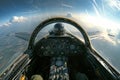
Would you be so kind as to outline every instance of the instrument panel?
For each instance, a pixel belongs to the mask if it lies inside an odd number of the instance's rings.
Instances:
[[[39,55],[50,56],[66,56],[80,54],[83,50],[83,44],[79,43],[81,42],[75,39],[76,38],[66,37],[47,37],[49,38],[44,38],[38,42],[37,48],[38,48],[37,54]]]

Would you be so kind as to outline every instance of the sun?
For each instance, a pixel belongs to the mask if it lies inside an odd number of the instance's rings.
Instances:
[[[77,15],[76,18],[77,18],[84,24],[88,27],[92,28],[97,27],[101,29],[114,29],[112,30],[120,29],[120,23],[118,23],[114,21],[104,17],[100,16],[93,16],[86,14],[79,14],[81,15]]]

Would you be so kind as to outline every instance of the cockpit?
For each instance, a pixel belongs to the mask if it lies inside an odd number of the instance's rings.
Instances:
[[[82,71],[78,70],[78,67],[80,67],[80,64],[78,63],[82,63],[83,60],[79,60],[79,59],[81,55],[81,59],[83,58],[86,53],[86,47],[84,43],[79,39],[72,34],[66,31],[65,27],[64,22],[56,22],[53,26],[53,28],[49,31],[47,32],[49,33],[42,38],[36,43],[35,42],[34,51],[34,55],[38,57],[37,62],[40,62],[42,57],[42,61],[40,64],[36,64],[39,71],[41,69],[43,70],[38,72],[45,73],[44,75],[43,73],[43,78],[46,80],[78,80],[83,77],[80,76],[83,75],[84,75],[83,80],[87,80],[88,78],[86,74],[81,72]],[[40,65],[44,65],[43,64],[47,66],[46,68],[42,67],[40,69]],[[77,77],[71,75],[78,75],[79,79],[77,79]],[[62,18],[55,18],[59,20],[61,19],[62,21]],[[75,60],[75,65],[73,62],[73,60]],[[76,70],[77,72],[74,72],[74,68]],[[46,59],[44,62],[43,59]],[[78,65],[76,65],[77,62]],[[45,25],[44,23],[43,25]],[[69,27],[68,25],[67,27]],[[77,61],[76,59],[77,57]],[[34,74],[36,74],[35,72]],[[50,64],[47,64],[48,63]]]
[[[2,0],[0,2],[0,12],[1,10],[0,19],[0,76],[0,80],[29,80],[35,78],[40,78],[44,80],[120,80],[120,58],[119,54],[120,50],[120,25],[119,21],[120,21],[119,17],[120,9],[120,0],[6,0],[2,1]]]

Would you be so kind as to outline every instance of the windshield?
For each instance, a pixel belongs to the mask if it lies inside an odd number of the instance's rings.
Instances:
[[[84,39],[81,33],[82,32],[78,32],[80,31],[74,27],[74,26],[67,23],[61,22],[61,23],[64,27],[65,33],[68,34],[66,33],[71,34],[79,39],[84,43],[85,43]],[[41,39],[46,36],[50,34],[50,32],[54,29],[54,25],[57,23],[53,23],[51,24],[50,24],[44,27],[38,34],[35,40],[35,41],[34,45],[36,43]]]
[[[112,66],[119,72],[120,72],[120,53],[119,55],[120,49],[120,17],[120,1],[118,0],[28,0],[1,0],[0,3],[0,73],[6,69],[13,61],[27,49],[29,41],[30,36],[32,32],[40,22],[49,18],[54,17],[65,17],[69,18],[73,20],[82,26],[83,29],[88,33],[91,43],[93,47],[98,53],[101,56]],[[22,35],[22,40],[21,38]]]

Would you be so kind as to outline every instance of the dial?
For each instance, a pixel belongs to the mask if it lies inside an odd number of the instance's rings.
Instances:
[[[60,66],[64,65],[63,61],[59,60],[58,61],[57,60],[55,64],[57,65],[55,66]]]
[[[70,49],[73,50],[75,49],[75,45],[70,45]]]
[[[41,41],[40,52],[44,53],[43,54],[43,55],[48,56],[64,56],[65,54],[65,56],[73,54],[76,54],[81,52],[81,46],[76,40],[66,37],[68,38],[49,38],[47,41],[47,39],[42,42]]]

